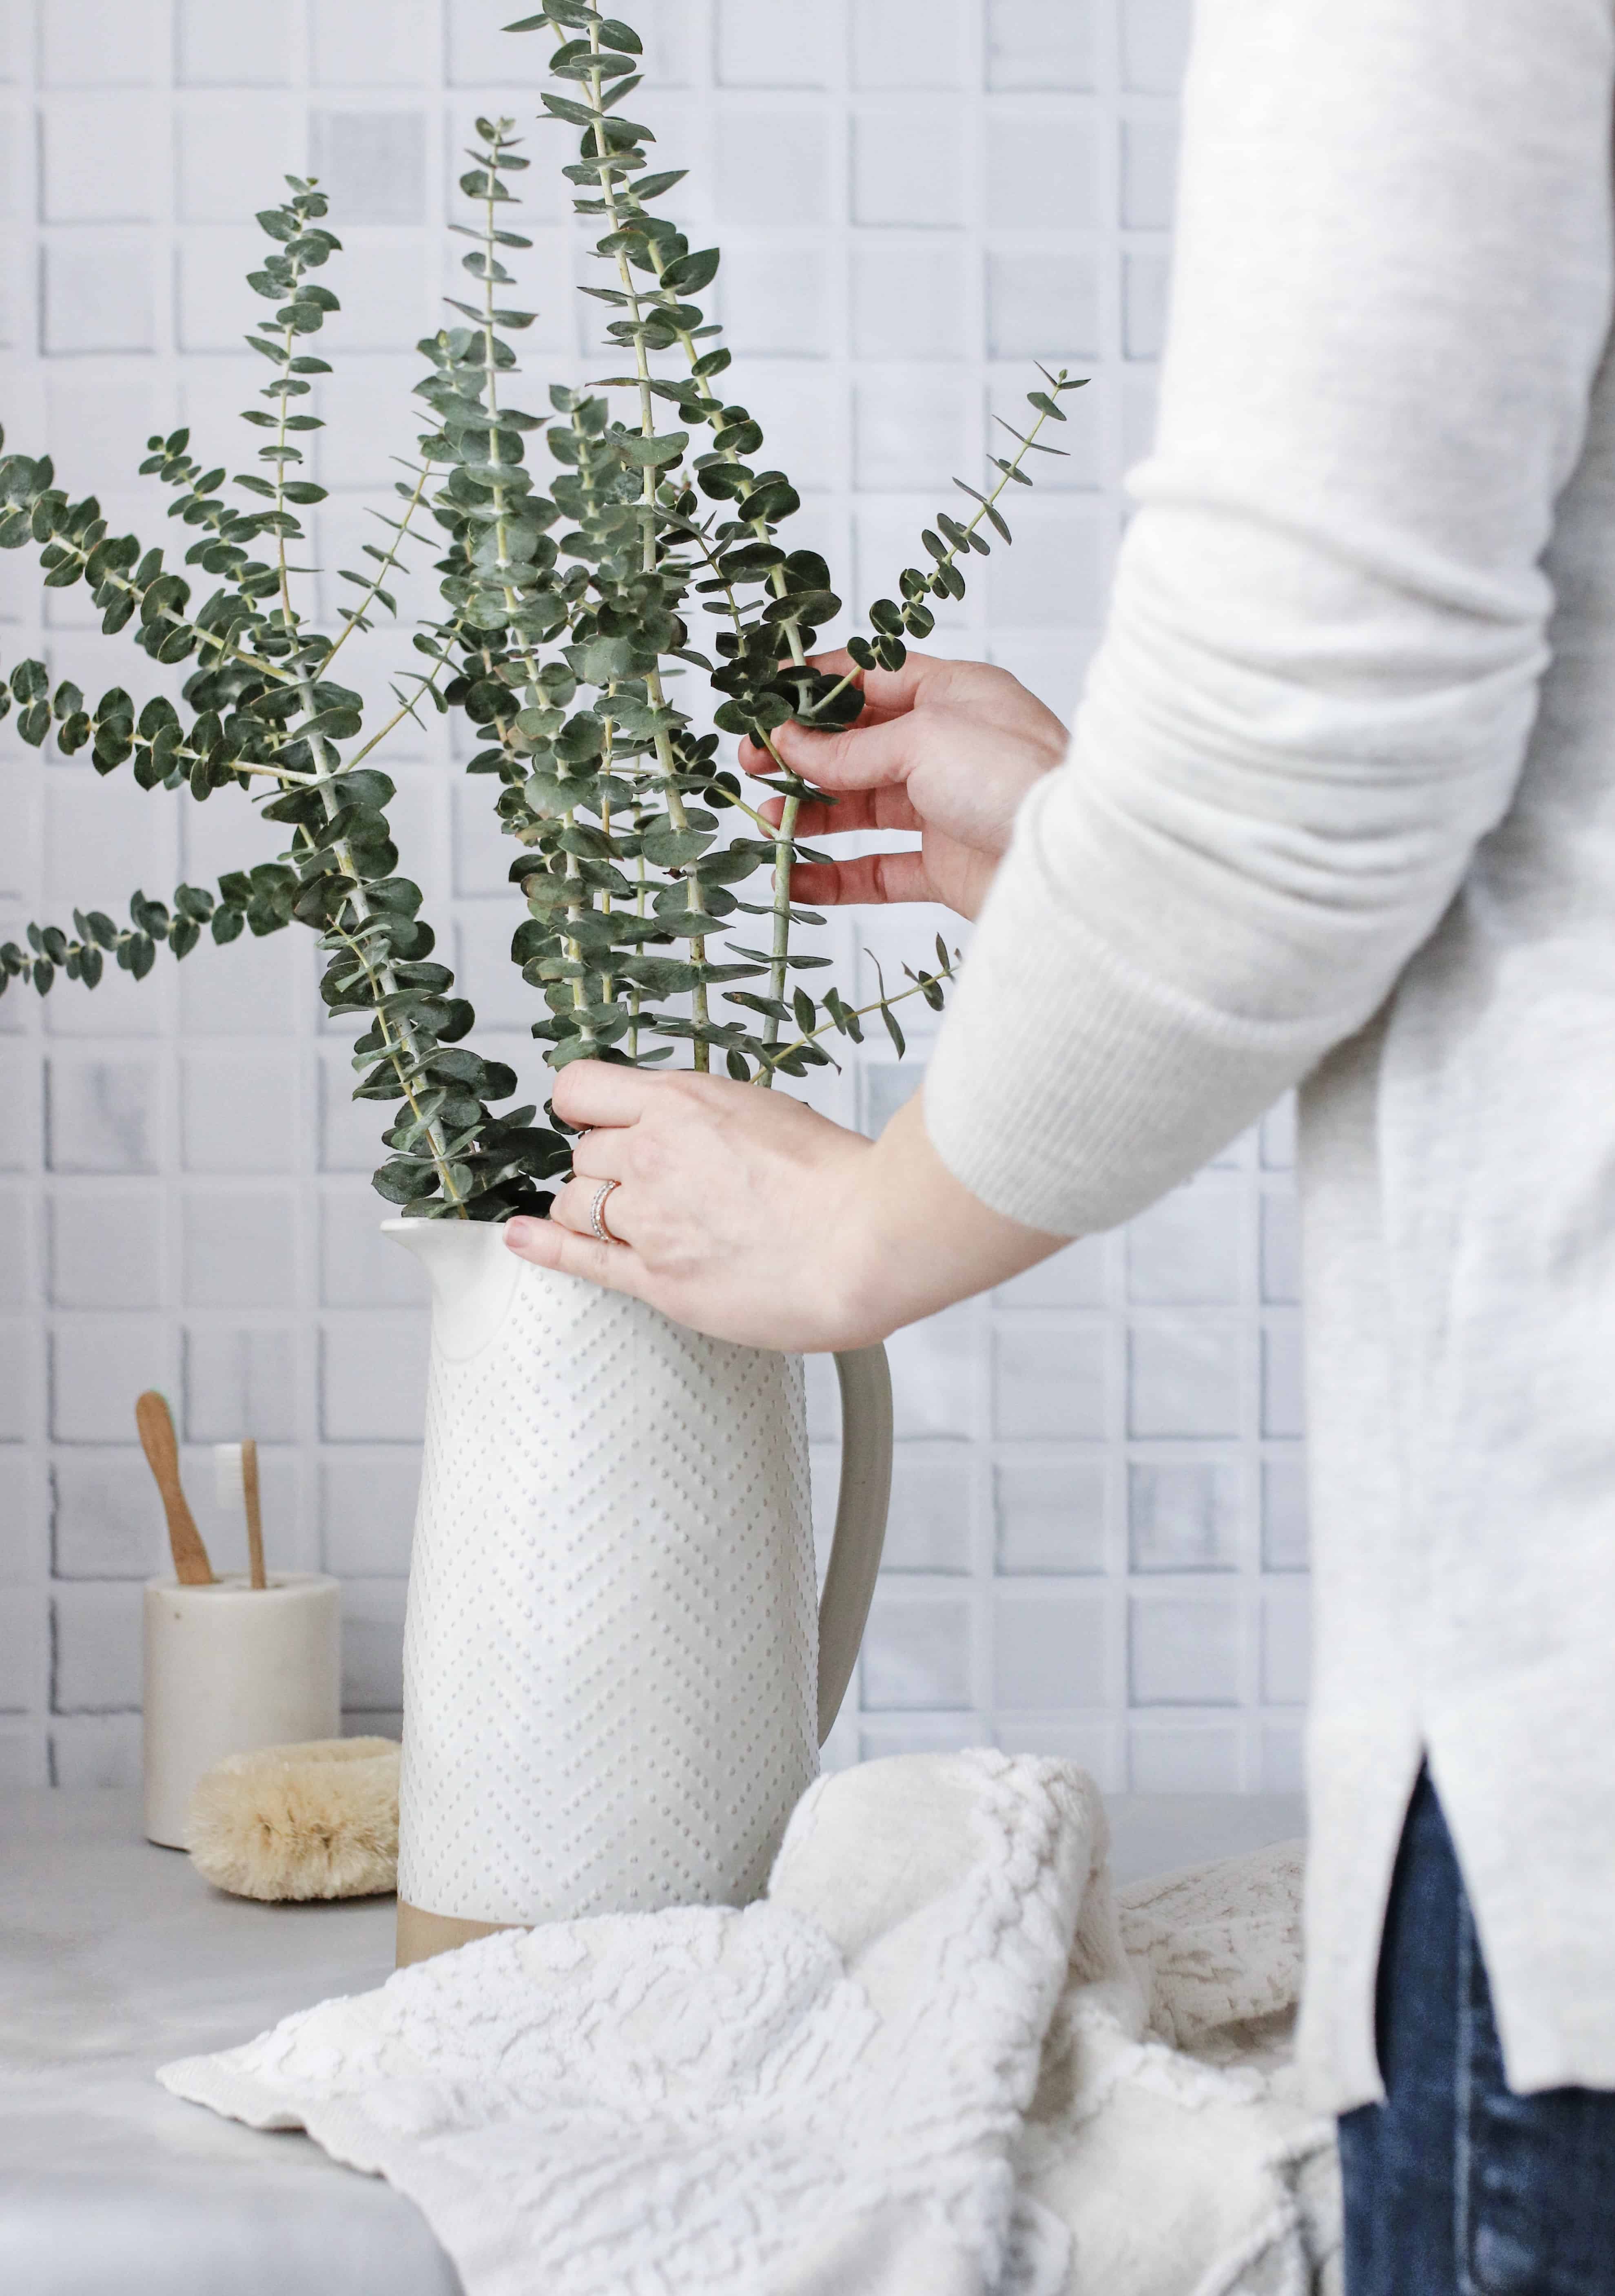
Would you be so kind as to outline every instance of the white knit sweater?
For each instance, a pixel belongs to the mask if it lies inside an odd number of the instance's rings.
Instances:
[[[1062,1234],[1108,1227],[1181,1179],[1299,1078],[1318,1655],[1309,1752],[1314,1833],[1303,2047],[1316,2101],[1341,2110],[1380,2094],[1372,2023],[1380,1923],[1407,1794],[1427,1750],[1474,1901],[1513,2086],[1615,2086],[1615,375],[1605,358],[1611,316],[1613,0],[1202,0],[1189,81],[1173,314],[1158,430],[1067,765],[1027,802],[926,1085],[930,1133],[952,1170],[991,1205]]]

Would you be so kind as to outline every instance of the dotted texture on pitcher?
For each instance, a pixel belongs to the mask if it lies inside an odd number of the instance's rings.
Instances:
[[[468,1360],[433,1356],[405,1633],[400,1890],[417,1908],[470,1919],[525,1923],[685,1904],[744,1903],[761,1892],[790,1809],[819,1769],[816,1726],[817,1629],[801,1365],[793,1358],[707,1339],[672,1324],[641,1302],[526,1267],[500,1332]]]

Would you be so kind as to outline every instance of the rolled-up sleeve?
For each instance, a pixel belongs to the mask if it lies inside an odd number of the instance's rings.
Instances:
[[[1611,4],[1594,0],[1201,0],[1188,82],[1172,312],[1156,450],[1129,482],[1137,504],[1066,764],[1031,794],[983,914],[926,1081],[927,1125],[943,1161],[984,1201],[1033,1226],[1071,1235],[1114,1224],[1188,1174],[1374,1013],[1454,898],[1476,844],[1508,809],[1522,769],[1548,650],[1552,588],[1542,566],[1558,493],[1575,465],[1611,316]]]

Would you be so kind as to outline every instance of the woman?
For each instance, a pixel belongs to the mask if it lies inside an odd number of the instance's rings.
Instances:
[[[1308,1971],[1299,2046],[1314,2097],[1342,2116],[1349,2292],[1615,2289],[1615,377],[1610,366],[1614,0],[1204,0],[1188,89],[1174,310],[1158,430],[1068,756],[1057,724],[1001,671],[930,661],[868,681],[864,721],[841,736],[786,732],[787,760],[841,802],[803,824],[816,837],[872,824],[918,831],[913,854],[803,871],[808,900],[943,899],[981,922],[923,1090],[871,1145],[775,1093],[580,1063],[564,1073],[556,1106],[589,1133],[549,1223],[513,1223],[512,1246],[737,1340],[818,1349],[871,1340],[1136,1212],[1299,1080],[1318,1652],[1309,1751]],[[588,1207],[606,1177],[617,1248],[589,1237]]]

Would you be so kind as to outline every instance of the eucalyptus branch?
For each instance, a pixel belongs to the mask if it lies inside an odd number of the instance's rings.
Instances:
[[[378,602],[396,618],[397,602],[383,586],[401,562],[400,554],[405,541],[411,538],[411,524],[423,502],[430,476],[430,467],[423,463],[413,487],[406,495],[401,484],[396,490],[405,496],[404,515],[400,521],[383,520],[395,532],[395,540],[383,554],[375,545],[361,545],[362,551],[377,561],[377,571],[371,577],[342,569],[342,578],[357,583],[362,594],[357,608],[339,608],[345,626],[323,660],[322,668],[327,675],[332,662],[356,629],[367,632],[371,627],[367,616],[368,607]]]
[[[531,314],[495,308],[494,283],[513,283],[496,252],[499,237],[495,204],[509,197],[500,179],[501,168],[526,168],[526,160],[509,150],[504,123],[495,123],[486,155],[483,243],[477,255],[466,258],[468,269],[480,260],[484,291],[482,316],[485,406],[489,418],[488,456],[497,557],[495,568],[507,610],[514,615],[519,603],[512,581],[515,565],[509,554],[509,479],[506,474],[499,418],[497,324],[531,324]],[[612,1001],[604,980],[597,999],[590,999],[582,947],[574,930],[563,935],[563,949],[574,972],[571,983],[573,1009],[578,1021],[578,1043],[591,1054],[599,1046],[590,1017],[591,1003]],[[575,808],[564,806],[561,816],[569,896],[565,914],[572,927],[593,906],[582,873],[580,854],[568,845],[576,826]],[[540,667],[523,642],[515,650],[527,676],[528,693],[540,691]],[[560,759],[560,779],[569,778],[565,760]]]
[[[421,699],[429,698],[441,709],[445,707],[438,690],[438,683],[447,664],[441,664],[429,675],[412,673],[420,688],[413,701],[400,699],[400,708],[345,763],[341,771],[351,772],[365,761],[408,718],[419,724],[417,708]],[[283,775],[286,780],[294,781],[298,776]]]
[[[906,1041],[892,1011],[894,1006],[919,995],[933,1011],[943,1009],[943,981],[953,980],[960,952],[950,952],[939,935],[935,944],[937,962],[935,971],[917,972],[905,964],[902,971],[912,985],[907,988],[888,994],[878,960],[869,953],[880,982],[880,996],[862,1006],[849,1007],[833,988],[817,1008],[805,991],[798,990],[792,1013],[803,1032],[771,1058],[770,1067],[783,1073],[800,1074],[802,1058],[816,1050],[819,1038],[834,1030],[858,1043],[862,1041],[861,1020],[878,1011],[900,1059],[906,1051]],[[729,1001],[757,1004],[762,1001],[736,992]],[[815,1020],[819,1008],[828,1015],[821,1023]]]
[[[39,994],[48,994],[59,969],[68,979],[93,988],[102,978],[106,956],[138,980],[152,969],[157,945],[166,941],[177,960],[196,946],[205,927],[221,946],[235,939],[249,922],[255,932],[269,931],[290,921],[290,906],[279,904],[291,884],[290,873],[271,870],[266,877],[233,876],[221,880],[218,893],[181,883],[176,890],[171,907],[136,891],[130,898],[130,922],[121,926],[102,910],[73,911],[73,933],[55,926],[30,923],[26,930],[27,949],[10,940],[0,947],[0,995],[13,977],[27,976]]]
[[[957,561],[967,551],[988,556],[992,546],[978,530],[985,519],[1006,545],[1013,541],[1012,532],[996,504],[1010,483],[1032,484],[1021,465],[1027,452],[1061,452],[1038,443],[1038,435],[1047,421],[1067,421],[1057,401],[1061,394],[1084,387],[1087,378],[1073,381],[1063,368],[1054,376],[1039,365],[1051,390],[1026,394],[1037,418],[1026,436],[1003,424],[1018,444],[1012,460],[996,455],[989,458],[1001,474],[990,495],[957,478],[952,483],[979,505],[968,521],[963,523],[946,512],[936,513],[937,531],[926,528],[920,538],[934,564],[929,572],[910,567],[900,578],[902,606],[889,599],[878,600],[868,616],[876,635],[873,643],[854,635],[846,648],[860,669],[900,669],[907,655],[902,635],[929,636],[935,618],[922,602],[927,593],[962,600],[967,587]],[[824,698],[828,702],[855,681],[850,672]],[[817,712],[812,706],[801,712],[804,722],[811,722]]]
[[[656,472],[680,458],[688,434],[679,432],[657,437],[642,307],[623,249],[617,249],[616,259],[621,291],[631,315],[641,435],[647,449],[643,456],[641,488],[644,504],[643,563],[647,575],[656,568]],[[593,99],[592,131],[600,168],[599,184],[614,234],[620,232],[603,90],[604,73],[599,12],[591,5],[589,10],[590,61],[588,84]],[[688,834],[689,824],[679,791],[671,741],[664,729],[655,734],[656,752],[667,791],[667,808],[676,834]],[[698,976],[692,991],[696,1029],[705,1029],[709,1020],[706,983]],[[687,905],[692,914],[704,914],[699,865],[689,866]],[[665,695],[658,668],[647,671],[647,695],[654,709],[665,709]],[[709,1046],[701,1035],[695,1036],[693,1055],[696,1069],[705,1070],[709,1065]],[[707,963],[705,934],[691,936],[691,963],[700,969]],[[638,51],[638,37],[628,34]]]
[[[74,504],[55,484],[51,459],[11,455],[0,459],[0,547],[17,549],[31,540],[39,545],[46,587],[60,589],[87,579],[106,634],[120,631],[139,613],[136,642],[158,662],[170,665],[199,652],[210,665],[273,680],[285,675],[276,664],[245,653],[237,636],[243,617],[235,602],[218,593],[192,619],[185,615],[191,588],[183,578],[163,571],[161,549],[144,551],[136,536],[111,537],[94,496]]]
[[[474,1019],[447,968],[428,963],[433,935],[418,917],[419,890],[399,876],[384,811],[394,784],[363,761],[421,701],[401,694],[396,713],[348,758],[342,746],[364,732],[361,698],[325,673],[374,603],[396,610],[384,586],[428,483],[423,466],[386,550],[370,549],[378,571],[355,580],[362,595],[335,642],[301,622],[291,594],[286,542],[304,539],[294,508],[324,499],[324,489],[298,476],[297,435],[320,428],[317,418],[292,410],[327,364],[296,348],[338,303],[307,277],[338,245],[317,224],[325,204],[314,184],[293,177],[291,201],[260,217],[274,248],[252,284],[279,307],[247,340],[274,365],[270,413],[250,409],[245,419],[274,438],[260,452],[274,476],[239,475],[237,484],[269,507],[235,512],[217,492],[225,472],[201,470],[182,431],[153,442],[146,470],[177,492],[172,513],[203,532],[188,557],[226,581],[190,622],[187,585],[130,537],[110,541],[94,501],[72,506],[54,485],[51,466],[14,456],[0,465],[0,542],[41,541],[50,582],[90,578],[110,628],[122,627],[140,607],[142,644],[161,661],[203,657],[185,693],[202,713],[189,725],[166,700],[141,710],[116,687],[92,710],[69,681],[51,693],[43,664],[20,663],[0,695],[0,716],[16,701],[21,736],[37,746],[53,729],[65,755],[87,747],[103,773],[134,755],[137,779],[206,795],[224,780],[275,782],[265,817],[293,825],[293,847],[280,861],[221,878],[218,897],[181,887],[173,909],[136,895],[128,927],[75,913],[76,935],[38,925],[0,959],[5,980],[26,972],[42,994],[60,971],[93,987],[109,954],[138,978],[150,970],[160,939],[183,955],[207,925],[218,942],[299,922],[316,929],[334,959],[322,987],[332,1009],[367,1013],[370,1033],[359,1042],[360,1097],[403,1099],[409,1115],[386,1136],[395,1153],[376,1184],[409,1212],[490,1218],[541,1202],[532,1185],[564,1153],[555,1136],[531,1128],[532,1109],[495,1118],[484,1103],[515,1091],[515,1073],[457,1046]],[[245,546],[265,532],[276,536],[276,566],[251,561]],[[445,647],[419,686],[441,706]]]
[[[763,1045],[770,1048],[777,1044],[787,980],[791,917],[791,886],[800,800],[792,784],[795,779],[779,757],[769,733],[759,727],[754,736],[788,783],[779,824],[770,824],[735,794],[729,803],[744,810],[773,838],[773,919],[769,988],[770,1004],[763,1023]],[[718,588],[730,617],[737,640],[745,643],[746,627],[735,590],[703,532],[691,529],[715,580],[706,586]],[[758,1080],[765,1089],[772,1086],[774,1066],[765,1061],[760,1069]],[[793,624],[787,632],[797,663],[804,663],[798,632]],[[695,351],[693,338],[681,338],[693,359]],[[754,528],[766,541],[767,529],[760,521]],[[769,579],[783,581],[779,568],[774,568]],[[732,444],[727,451],[728,460],[738,459]]]
[[[260,395],[276,402],[270,413],[251,412],[246,420],[274,431],[273,443],[259,449],[259,460],[270,464],[273,478],[238,472],[235,485],[270,502],[272,510],[257,520],[276,539],[277,584],[286,638],[295,646],[300,621],[292,599],[286,547],[289,539],[307,539],[293,506],[311,505],[325,499],[326,490],[313,481],[289,477],[305,460],[291,437],[324,427],[318,417],[293,412],[293,401],[310,395],[309,375],[331,372],[327,362],[295,348],[299,337],[318,332],[327,314],[341,308],[334,292],[308,278],[310,271],[323,266],[342,244],[321,225],[328,202],[311,180],[290,176],[293,199],[280,209],[260,211],[258,220],[276,245],[248,282],[256,292],[281,307],[259,324],[246,340],[277,372]]]
[[[449,1139],[440,1123],[443,1095],[433,1105],[417,1087],[428,1072],[417,1034],[390,1011],[402,993],[398,972],[389,963],[375,961],[364,939],[343,927],[339,917],[327,938],[350,951],[370,993],[364,1004],[375,1013],[374,1028],[384,1063],[390,1068],[414,1120],[405,1135],[409,1146],[424,1145],[444,1200],[460,1218],[469,1218],[470,1175],[457,1165]],[[362,884],[354,873],[355,893],[349,897],[362,924],[371,921],[362,898]],[[356,983],[350,974],[340,985],[343,994]]]

